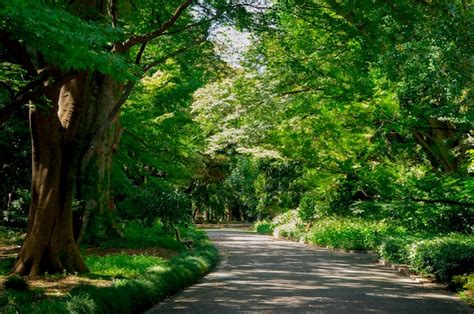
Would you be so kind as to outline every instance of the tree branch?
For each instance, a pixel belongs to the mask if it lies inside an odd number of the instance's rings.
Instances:
[[[70,73],[58,76],[54,79],[54,83],[51,84],[51,86],[45,85],[47,81],[57,75],[53,69],[47,69],[40,74],[35,80],[31,81],[20,91],[14,96],[10,103],[0,110],[0,125],[4,123],[16,112],[21,109],[21,105],[25,104],[29,101],[39,97],[44,94],[47,88],[54,88],[62,85],[73,78],[77,73]]]
[[[178,55],[185,52],[191,48],[196,46],[206,41],[206,37],[204,37],[189,45],[181,48],[172,53],[154,61],[147,65],[143,67],[143,71],[146,73],[147,72],[152,68],[165,62],[169,59]]]
[[[472,136],[473,135],[469,129],[454,128],[444,127],[440,127],[422,126],[414,126],[413,129],[415,130],[419,129],[430,130],[443,130],[456,132],[468,134]]]
[[[141,60],[142,57],[147,45],[147,42],[146,42],[142,44],[138,53],[135,60],[135,64],[138,65],[140,64]]]
[[[161,153],[165,151],[167,151],[167,149],[159,149],[155,147],[153,147],[149,145],[141,138],[134,133],[127,129],[124,129],[124,133],[128,134],[144,146],[144,147],[149,149],[153,151],[154,152]]]
[[[115,46],[114,50],[119,52],[124,51],[128,49],[137,44],[142,43],[142,44],[154,39],[162,35],[166,31],[172,27],[190,4],[194,1],[192,0],[185,0],[176,10],[170,19],[166,22],[158,29],[150,33],[143,35],[139,36],[135,36],[129,39],[123,43]]]
[[[320,89],[316,89],[313,87],[304,87],[306,88],[302,88],[289,91],[285,92],[282,92],[276,95],[280,96],[283,96],[297,94],[304,93],[310,91],[317,91]]]
[[[206,20],[202,20],[194,23],[189,24],[179,29],[171,31],[168,31],[162,34],[163,35],[172,35],[177,34],[192,28],[195,27],[202,25],[206,23],[211,22],[223,15],[223,11],[219,11],[221,12],[216,13],[213,17]]]
[[[105,131],[109,128],[123,104],[125,103],[134,87],[135,87],[136,82],[128,82],[125,87],[123,93],[121,97],[117,102],[109,114],[106,119],[95,134],[87,146],[86,151],[83,156],[81,165],[81,169],[84,170],[89,160],[92,156],[96,149],[99,142]],[[144,68],[144,72],[145,72],[152,68],[152,67],[164,62],[168,59],[181,53],[185,51],[191,47],[195,45],[205,41],[207,39],[204,37],[192,45],[184,47],[176,51],[172,54],[166,56],[150,64]],[[145,50],[146,43],[143,43],[140,51]],[[139,61],[143,52],[139,53],[136,60]]]
[[[117,0],[109,0],[108,7],[108,13],[112,20],[112,25],[113,27],[117,27],[117,10],[118,6],[117,4]]]

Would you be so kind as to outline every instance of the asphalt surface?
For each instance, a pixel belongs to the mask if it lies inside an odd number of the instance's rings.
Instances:
[[[472,309],[460,301],[452,294],[443,289],[427,286],[378,264],[370,254],[337,252],[293,242],[274,239],[270,237],[235,229],[206,230],[209,236],[221,253],[223,259],[215,271],[203,278],[201,282],[164,301],[151,309],[147,313],[321,313],[427,313],[431,314],[474,313]]]

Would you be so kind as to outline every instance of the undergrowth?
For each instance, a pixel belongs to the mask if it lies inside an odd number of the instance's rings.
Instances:
[[[129,255],[125,253],[111,254],[103,256],[90,255],[85,257],[86,263],[92,272],[86,276],[112,279],[111,286],[101,287],[83,284],[72,289],[63,297],[46,297],[44,290],[26,288],[25,292],[5,287],[3,292],[0,296],[0,313],[133,313],[143,311],[170,295],[195,282],[213,268],[218,259],[218,252],[206,239],[204,232],[193,228],[182,229],[182,234],[195,240],[195,246],[194,250],[185,250],[182,245],[171,235],[166,233],[160,225],[147,229],[139,228],[138,224],[132,224],[125,228],[125,238],[120,240],[112,240],[106,243],[106,247],[145,248],[158,246],[181,251],[181,253],[169,260],[160,257],[143,254]]]

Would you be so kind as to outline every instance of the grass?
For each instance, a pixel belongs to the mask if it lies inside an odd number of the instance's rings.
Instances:
[[[90,255],[92,256],[86,256],[85,261],[89,268],[91,273],[94,274],[110,276],[114,278],[127,278],[132,279],[144,274],[151,267],[161,267],[166,264],[166,260],[162,258],[143,254],[137,255],[130,255],[123,253],[119,254],[114,254],[102,256]]]
[[[207,240],[203,231],[192,228],[181,231],[184,236],[193,238],[196,246],[192,251],[188,251],[159,225],[144,229],[138,224],[133,223],[125,227],[125,238],[104,243],[104,247],[85,250],[85,260],[91,272],[85,275],[65,274],[47,275],[38,280],[28,280],[29,287],[24,291],[5,287],[0,296],[0,313],[131,313],[143,311],[170,295],[195,282],[213,268],[218,259],[218,252]],[[2,273],[8,272],[9,261],[0,265]],[[52,289],[47,284],[62,286],[55,293],[51,293]],[[171,255],[161,256],[156,252],[175,252]],[[16,278],[9,280],[15,282]]]

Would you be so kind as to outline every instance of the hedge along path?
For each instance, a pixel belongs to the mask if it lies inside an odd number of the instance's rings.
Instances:
[[[147,309],[161,300],[194,283],[211,270],[218,262],[218,251],[211,245],[206,244],[176,256],[167,262],[165,266],[161,265],[149,268],[145,273],[134,279],[126,279],[118,280],[110,287],[99,287],[91,285],[85,285],[74,288],[70,292],[70,296],[66,298],[49,298],[43,301],[7,308],[6,313],[103,313],[137,313]]]
[[[276,240],[271,237],[234,229],[208,230],[208,235],[225,258],[216,271],[208,275],[200,284],[193,286],[153,308],[147,313],[168,313],[172,312],[205,313],[258,312],[296,312],[365,313],[369,312],[384,313],[471,313],[472,309],[457,299],[455,295],[441,289],[426,286],[378,264],[378,260],[369,254],[359,253],[338,252],[283,240]]]

